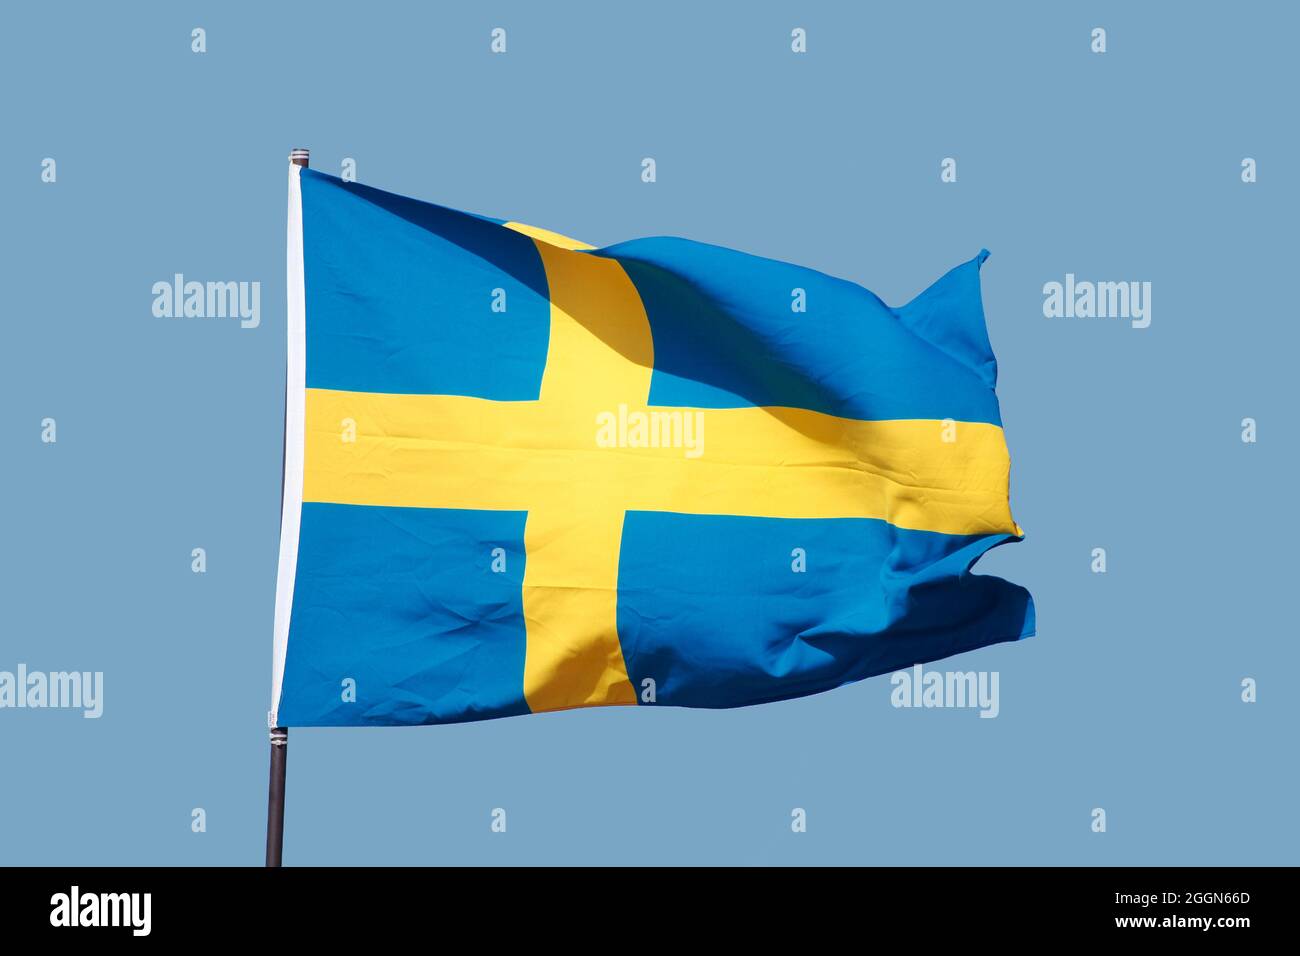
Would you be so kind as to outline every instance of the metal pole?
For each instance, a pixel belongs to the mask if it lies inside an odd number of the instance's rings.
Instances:
[[[269,778],[266,858],[266,866],[276,868],[282,866],[288,730],[283,727],[273,727],[270,731],[270,774]],[[295,147],[290,153],[290,163],[306,168],[309,164],[309,150]],[[283,487],[283,469],[282,465],[282,491]]]
[[[266,866],[278,868],[282,865],[285,795],[288,729],[279,727],[271,730],[270,735],[271,746],[267,833]]]

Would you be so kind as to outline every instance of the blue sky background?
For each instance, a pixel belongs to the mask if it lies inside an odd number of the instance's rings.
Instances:
[[[697,4],[23,4],[0,13],[0,78],[9,92],[0,164],[6,343],[1,353],[0,669],[103,670],[106,712],[97,722],[70,711],[0,710],[0,863],[260,863],[264,836],[271,631],[278,525],[283,361],[285,159],[291,146],[311,147],[313,167],[334,173],[353,156],[361,182],[455,207],[537,224],[601,245],[646,235],[682,235],[802,264],[863,283],[895,306],[986,246],[983,289],[1013,467],[1012,505],[1027,541],[989,554],[978,567],[1030,587],[1038,605],[1039,637],[958,657],[949,667],[1000,672],[1001,714],[892,709],[887,676],[801,700],[723,712],[644,708],[574,712],[437,728],[292,732],[285,859],[291,863],[1294,863],[1297,855],[1294,581],[1295,360],[1295,8],[1280,4]],[[262,326],[153,318],[151,285],[174,275],[262,282]],[[1152,282],[1152,324],[1043,318],[1042,285],[1065,277]],[[958,159],[958,183],[939,182],[940,159]],[[1108,53],[1090,53],[1090,29],[1108,29]],[[808,54],[790,53],[791,28],[808,30]],[[489,32],[507,29],[508,54],[489,53]],[[191,548],[207,548],[208,573],[190,573]],[[1092,548],[1107,548],[1109,573],[1090,573]],[[58,419],[58,444],[39,442],[45,416]],[[1258,703],[1240,702],[1241,678],[1258,680]],[[1258,160],[1259,182],[1241,183],[1241,158]],[[507,809],[508,833],[489,832],[492,808]],[[791,833],[791,808],[807,809],[808,833]],[[1245,416],[1258,419],[1259,443],[1239,440]],[[206,28],[208,53],[191,53],[190,30]],[[40,182],[42,158],[57,159],[58,183]],[[1092,807],[1107,809],[1108,832],[1090,832]],[[644,156],[657,159],[658,183],[640,182]],[[206,809],[207,833],[190,832],[192,808]]]

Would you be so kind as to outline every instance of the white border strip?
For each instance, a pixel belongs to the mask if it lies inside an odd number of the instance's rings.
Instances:
[[[305,402],[305,291],[300,173],[301,167],[290,163],[288,190],[286,285],[287,313],[287,357],[283,492],[278,570],[274,622],[271,708],[268,717],[270,727],[277,726],[293,601],[300,530],[304,465]]]

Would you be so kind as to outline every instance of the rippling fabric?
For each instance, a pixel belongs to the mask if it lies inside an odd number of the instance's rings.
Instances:
[[[451,722],[602,705],[734,707],[803,695],[1033,633],[1034,605],[1024,588],[970,570],[985,550],[1022,537],[1008,504],[1009,462],[978,281],[985,251],[946,273],[911,303],[893,309],[860,285],[797,266],[678,238],[639,239],[598,249],[543,229],[462,213],[304,170],[300,174],[302,331],[290,331],[290,366],[303,368],[300,387],[290,375],[287,460],[300,464],[301,481],[286,479],[287,534],[282,542],[280,604],[287,609],[276,717],[280,725],[389,725]]]

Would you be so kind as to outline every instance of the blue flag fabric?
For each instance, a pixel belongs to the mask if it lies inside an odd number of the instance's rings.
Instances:
[[[951,270],[908,305],[892,309],[863,287],[804,268],[682,239],[646,238],[599,249],[535,227],[473,216],[294,167],[290,167],[288,373],[284,504],[275,627],[273,719],[279,725],[392,725],[452,722],[599,705],[730,707],[796,697],[1034,632],[1034,605],[1024,588],[969,570],[987,549],[1023,536],[1008,507],[1009,462],[995,390],[996,366],[985,328],[978,277],[986,252]]]

